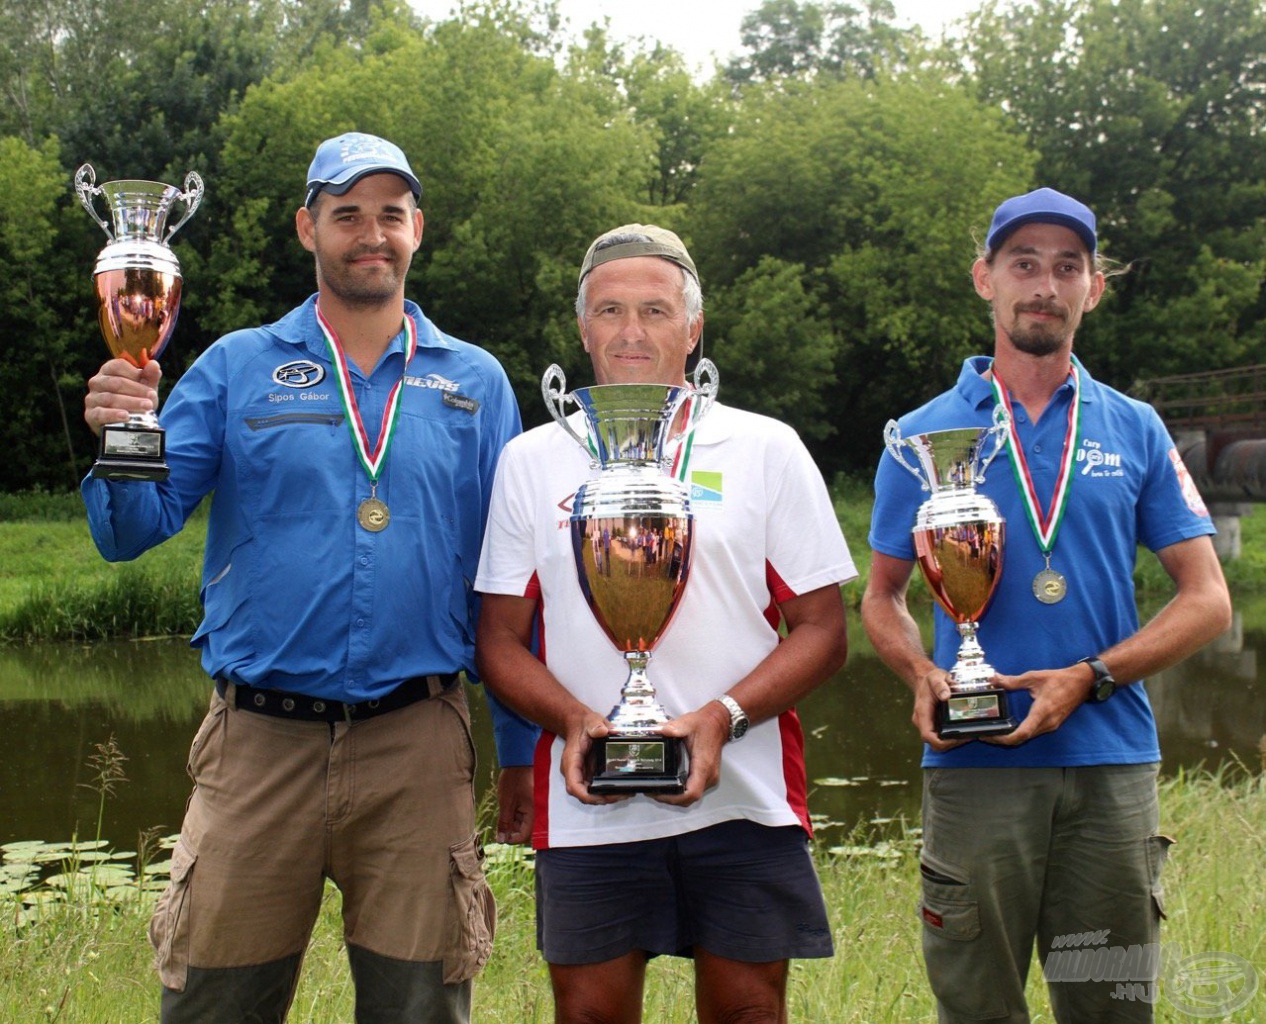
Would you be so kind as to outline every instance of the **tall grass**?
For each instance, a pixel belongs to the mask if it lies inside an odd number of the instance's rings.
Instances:
[[[181,533],[127,565],[110,565],[101,560],[92,543],[77,495],[0,495],[0,642],[70,641],[192,634],[202,617],[197,595],[206,526],[205,506],[194,515]],[[840,476],[832,482],[835,508],[861,577],[843,589],[846,601],[855,608],[864,592],[869,566],[867,539],[873,497],[870,480]],[[1266,517],[1249,515],[1242,519],[1243,557],[1225,567],[1228,580],[1237,595],[1266,590]],[[1135,574],[1136,585],[1144,601],[1164,599],[1172,592],[1172,584],[1150,552],[1141,551]],[[920,573],[912,574],[911,590],[920,604],[931,605]]]
[[[856,835],[840,846],[824,840],[816,850],[837,944],[834,959],[793,963],[789,992],[790,1020],[823,1024],[904,1024],[935,1020],[920,955],[920,926],[915,913],[918,890],[917,834],[911,831],[891,835],[874,856]],[[1261,775],[1239,769],[1181,775],[1160,785],[1165,830],[1178,838],[1166,869],[1167,911],[1162,940],[1183,956],[1220,952],[1241,956],[1266,976],[1266,943],[1260,923],[1266,913],[1266,786]],[[55,903],[31,925],[16,927],[12,896],[0,904],[0,1021],[76,1024],[133,1024],[157,1020],[157,989],[144,936],[149,903],[137,899],[115,906]],[[516,850],[490,861],[489,874],[500,907],[495,956],[476,984],[476,1019],[484,1024],[546,1024],[553,1019],[547,976],[534,945],[533,878],[529,860]],[[290,1019],[301,1024],[332,1024],[352,1020],[353,997],[340,938],[339,895],[328,888]],[[649,967],[645,1020],[659,1024],[694,1021],[690,963],[662,957]],[[1036,964],[1031,972],[1029,994],[1034,1024],[1053,1020]],[[1230,1019],[1241,1022],[1266,1021],[1266,979],[1263,975],[1256,998]],[[1163,980],[1156,1013],[1160,1024],[1191,1024],[1168,999]]]
[[[207,515],[201,509],[195,513],[181,533],[129,563],[109,564],[95,550],[78,496],[0,496],[5,515],[0,516],[0,642],[82,641],[161,636],[190,636],[202,617],[198,592]],[[70,509],[74,517],[62,517]]]

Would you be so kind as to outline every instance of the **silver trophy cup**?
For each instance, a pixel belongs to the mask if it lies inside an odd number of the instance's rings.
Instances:
[[[590,793],[682,792],[687,772],[684,748],[679,739],[661,736],[660,729],[670,717],[660,703],[647,673],[653,650],[677,608],[689,577],[694,525],[687,486],[665,472],[665,447],[674,440],[685,440],[713,404],[718,386],[716,367],[705,358],[694,372],[694,388],[653,384],[598,385],[566,393],[564,372],[556,365],[550,365],[542,380],[542,393],[552,416],[584,450],[601,473],[578,489],[569,522],[577,577],[594,617],[629,665],[618,703],[609,714],[610,734],[593,742],[588,765]],[[584,435],[568,423],[566,406],[571,403],[584,414]]]
[[[942,430],[902,438],[896,421],[889,421],[883,434],[887,449],[896,461],[920,480],[923,490],[932,494],[918,509],[912,533],[919,566],[934,597],[956,625],[961,639],[956,661],[950,672],[951,696],[938,706],[937,733],[943,738],[971,738],[1009,733],[1018,724],[1008,711],[1007,691],[990,684],[996,670],[988,663],[977,638],[977,623],[990,603],[1002,571],[1006,522],[992,500],[974,488],[984,481],[984,472],[1006,442],[1008,423],[1006,411],[998,405],[991,427]],[[918,468],[905,459],[907,452],[913,456]]]
[[[186,175],[184,191],[163,183],[140,180],[117,180],[96,187],[94,169],[86,163],[77,170],[73,185],[82,204],[111,240],[98,256],[93,276],[101,331],[112,355],[140,366],[159,357],[172,335],[179,312],[182,284],[179,262],[168,244],[175,233],[196,211],[204,193],[204,183],[196,171]],[[133,413],[125,424],[107,424],[101,431],[99,456],[92,470],[93,476],[114,479],[164,480],[169,473],[165,460],[165,435],[153,412]],[[175,203],[184,204],[184,214],[170,229],[166,225]],[[95,199],[103,196],[111,220],[107,222],[96,210]]]

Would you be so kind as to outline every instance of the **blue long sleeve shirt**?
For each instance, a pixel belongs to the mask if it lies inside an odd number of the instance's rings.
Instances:
[[[509,383],[497,360],[479,348],[442,334],[411,301],[404,307],[418,329],[418,351],[405,367],[405,334],[401,330],[370,375],[348,362],[353,388],[372,448],[392,386],[404,378],[396,432],[376,489],[391,514],[388,528],[375,534],[357,525],[356,510],[372,485],[355,452],[331,363],[317,322],[314,296],[274,324],[230,333],[209,347],[175,385],[161,414],[171,474],[163,483],[86,479],[81,488],[94,541],[106,560],[130,560],[176,533],[205,496],[213,492],[201,588],[205,617],[192,639],[210,676],[346,702],[374,700],[413,676],[473,669],[476,564],[497,460],[504,443],[520,431],[519,412]],[[500,764],[529,765],[538,729],[491,701]]]

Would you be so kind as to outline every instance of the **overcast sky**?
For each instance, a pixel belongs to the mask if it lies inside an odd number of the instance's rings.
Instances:
[[[710,68],[713,54],[723,60],[739,48],[739,27],[744,16],[759,6],[760,0],[561,0],[560,8],[575,34],[593,22],[609,17],[612,35],[616,38],[647,36],[662,41],[682,53],[691,64]],[[899,23],[904,25],[919,24],[932,38],[939,37],[942,27],[978,6],[981,0],[894,0]],[[425,16],[440,20],[449,15],[454,5],[450,0],[411,0],[413,7]]]

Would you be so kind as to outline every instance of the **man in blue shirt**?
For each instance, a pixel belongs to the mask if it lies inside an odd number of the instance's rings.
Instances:
[[[1049,188],[1001,203],[972,273],[977,293],[992,306],[995,356],[967,359],[956,386],[900,420],[901,436],[989,424],[999,401],[1012,413],[1010,438],[979,489],[996,503],[1007,523],[1003,571],[991,604],[979,624],[979,640],[1020,722],[1012,734],[971,742],[942,740],[934,728],[935,707],[950,694],[947,669],[954,663],[959,636],[943,610],[936,611],[934,659],[927,656],[905,599],[915,557],[911,528],[925,492],[887,453],[880,462],[870,537],[873,555],[862,619],[880,657],[912,688],[913,720],[925,743],[921,920],[925,958],[941,1021],[1029,1021],[1024,989],[1035,940],[1059,1022],[1151,1020],[1150,1000],[1121,1000],[1119,983],[1148,983],[1154,978],[1162,894],[1159,877],[1169,839],[1160,834],[1155,782],[1160,750],[1142,678],[1183,659],[1229,626],[1230,604],[1203,504],[1155,411],[1094,380],[1072,353],[1076,328],[1104,293],[1094,215],[1084,204]],[[1174,598],[1140,629],[1132,573],[1139,543],[1153,550],[1175,585]],[[1109,971],[1072,970],[1049,952],[1092,933],[1102,938]]]
[[[309,170],[306,201],[295,216],[299,241],[314,255],[318,293],[274,324],[235,332],[214,343],[176,384],[162,413],[171,477],[162,483],[85,479],[82,490],[94,539],[107,560],[129,560],[177,532],[205,495],[213,491],[202,584],[205,617],[193,639],[217,690],[188,760],[195,786],[172,863],[172,881],[151,923],[166,1023],[284,1019],[327,877],[340,886],[359,1022],[468,1021],[471,978],[488,959],[494,916],[474,820],[474,753],[460,672],[473,666],[474,577],[498,454],[521,425],[505,372],[487,352],[441,333],[404,294],[405,275],[423,234],[419,183],[398,147],[375,136],[350,133],[322,143]],[[501,773],[499,833],[511,842],[525,840],[531,828],[531,763],[537,729],[493,705]],[[93,430],[156,406],[159,366],[113,359],[90,381],[84,417]]]

